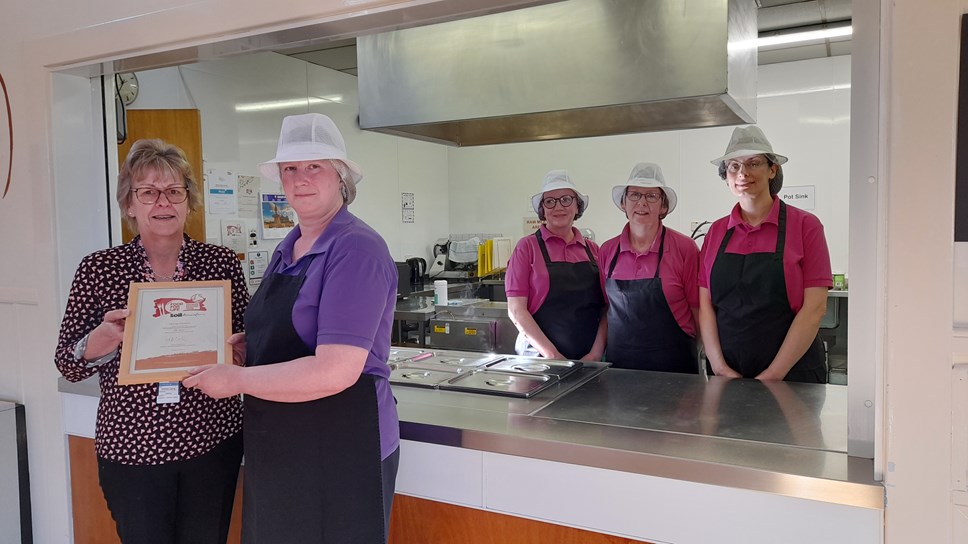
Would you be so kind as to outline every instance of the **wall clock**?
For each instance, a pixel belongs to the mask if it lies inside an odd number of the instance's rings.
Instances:
[[[139,90],[139,85],[137,77],[134,72],[120,73],[115,75],[115,83],[117,94],[125,106],[129,105],[137,98]]]

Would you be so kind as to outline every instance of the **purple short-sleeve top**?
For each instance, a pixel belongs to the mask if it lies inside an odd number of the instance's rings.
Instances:
[[[378,405],[382,456],[386,459],[399,445],[399,425],[395,402],[388,381],[390,370],[386,362],[389,355],[393,316],[396,302],[397,270],[383,237],[343,206],[307,253],[296,262],[292,263],[293,247],[300,234],[298,225],[277,247],[266,273],[297,275],[302,271],[305,260],[310,259],[304,281],[293,307],[292,320],[295,330],[307,347],[313,350],[319,345],[336,344],[356,346],[369,351],[363,371],[375,377]]]

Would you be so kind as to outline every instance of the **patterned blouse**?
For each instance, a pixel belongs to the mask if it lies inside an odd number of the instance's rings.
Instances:
[[[61,326],[55,357],[55,365],[69,381],[76,382],[98,373],[101,393],[96,422],[95,445],[99,458],[130,465],[153,465],[199,457],[242,429],[242,412],[240,398],[212,399],[200,391],[179,386],[180,402],[168,404],[158,404],[158,384],[117,385],[120,349],[110,359],[95,367],[88,361],[76,358],[74,354],[78,342],[100,324],[106,312],[126,307],[130,281],[156,281],[141,240],[138,236],[130,243],[90,254],[82,260],[75,275]],[[232,280],[232,328],[234,333],[243,331],[243,317],[249,298],[242,269],[234,252],[224,247],[200,243],[185,236],[181,249],[173,281]]]

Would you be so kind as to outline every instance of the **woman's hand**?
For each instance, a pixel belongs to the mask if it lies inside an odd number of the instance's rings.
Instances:
[[[193,368],[189,370],[190,376],[181,381],[185,387],[198,389],[210,397],[218,399],[237,395],[242,392],[241,381],[243,369],[237,366],[222,364],[218,365],[206,365]]]
[[[110,310],[105,313],[101,323],[89,334],[87,347],[82,357],[88,361],[95,360],[117,350],[124,337],[124,331],[126,319],[130,313],[128,309]]]
[[[232,334],[227,341],[232,347],[233,363],[238,366],[245,366],[246,362],[246,341],[245,332]]]
[[[742,378],[742,375],[735,370],[731,368],[728,364],[724,364],[718,368],[715,366],[711,365],[713,370],[714,374],[718,376],[722,376],[730,378]]]

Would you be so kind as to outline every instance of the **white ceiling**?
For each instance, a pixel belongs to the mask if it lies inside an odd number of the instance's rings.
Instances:
[[[851,20],[851,0],[755,0],[758,8],[758,26],[761,37],[839,26],[849,25]],[[761,48],[759,52],[759,65],[850,54],[850,36],[843,38],[835,38],[800,44]],[[319,45],[285,50],[280,52],[316,64],[355,75],[357,74],[356,40],[352,38]]]

